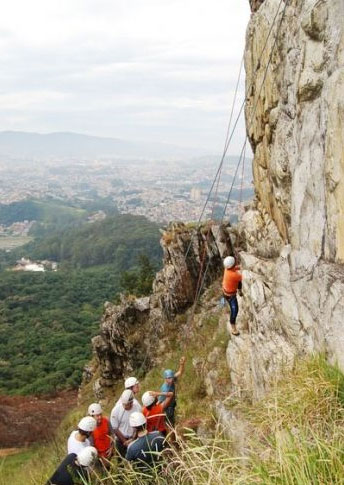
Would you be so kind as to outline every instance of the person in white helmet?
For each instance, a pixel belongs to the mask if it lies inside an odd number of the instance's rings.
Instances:
[[[172,400],[174,396],[174,392],[164,392],[148,391],[143,394],[142,399],[143,406],[142,414],[146,417],[147,421],[147,432],[158,431],[165,436],[167,435],[166,419],[165,413],[165,409],[169,407]],[[163,395],[166,399],[162,402],[158,402],[158,397]]]
[[[125,389],[131,389],[135,397],[137,395],[140,389],[140,385],[138,379],[134,377],[129,377],[125,379],[124,385]]]
[[[239,310],[237,298],[237,293],[238,289],[241,293],[242,281],[242,274],[238,271],[239,267],[235,263],[235,258],[232,256],[227,256],[223,262],[224,268],[224,272],[222,286],[224,299],[226,300],[230,308],[230,322],[232,329],[232,334],[237,336],[239,333],[236,326],[236,320]]]
[[[130,441],[134,438],[134,430],[130,423],[129,418],[132,413],[141,411],[141,407],[134,398],[134,393],[129,389],[123,390],[123,392],[119,400],[111,411],[110,420],[115,437],[116,448],[119,454],[123,457],[125,456]]]
[[[92,440],[94,446],[97,450],[99,458],[102,464],[107,467],[109,464],[109,459],[111,458],[113,450],[112,441],[111,437],[113,433],[111,425],[109,419],[103,415],[103,411],[101,405],[98,403],[92,403],[88,408],[88,414],[96,420],[96,428],[92,432],[91,436]]]
[[[77,454],[80,451],[91,444],[88,438],[90,437],[91,433],[95,430],[96,426],[96,421],[92,416],[87,416],[82,418],[78,424],[78,429],[73,431],[70,435],[68,439],[67,446],[67,454],[73,453]]]
[[[60,464],[52,476],[46,483],[46,485],[78,485],[84,483],[89,483],[90,475],[90,469],[94,464],[97,458],[97,451],[93,446],[89,446],[82,449],[78,454],[72,453],[68,454]]]
[[[164,447],[165,437],[158,431],[148,432],[146,428],[146,417],[140,412],[133,412],[130,417],[130,424],[136,432],[137,438],[129,444],[126,455],[126,459],[135,463],[139,469],[151,468],[157,465],[161,456],[161,453]]]
[[[132,391],[134,395],[134,399],[135,407],[140,408],[141,411],[141,406],[139,402],[135,397],[138,393],[140,389],[140,385],[138,379],[134,377],[127,377],[124,382],[124,386],[125,390],[130,390]],[[121,402],[121,398],[120,397],[116,404],[120,403]]]

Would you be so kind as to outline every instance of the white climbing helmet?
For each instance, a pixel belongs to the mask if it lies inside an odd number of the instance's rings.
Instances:
[[[88,408],[88,414],[91,416],[99,415],[102,414],[102,408],[100,404],[98,403],[92,403]]]
[[[128,389],[139,383],[138,379],[137,379],[134,377],[130,377],[126,379],[124,385],[125,389]]]
[[[97,424],[95,419],[94,418],[90,416],[85,416],[87,417],[82,418],[78,424],[78,428],[83,431],[87,432],[91,432],[95,430]]]
[[[223,261],[224,268],[228,269],[232,268],[235,264],[235,258],[232,256],[227,256]]]
[[[130,415],[129,419],[129,423],[131,427],[138,427],[142,426],[146,424],[146,417],[140,412],[134,412]]]
[[[121,401],[123,405],[127,404],[134,399],[134,395],[132,391],[129,389],[127,389],[123,391],[121,395]]]
[[[84,447],[77,455],[77,458],[79,465],[86,467],[93,465],[98,456],[98,453],[95,447],[91,446],[86,446],[88,447]]]
[[[142,402],[145,407],[147,407],[151,405],[155,401],[155,397],[150,394],[150,391],[148,391],[144,393],[142,397]]]

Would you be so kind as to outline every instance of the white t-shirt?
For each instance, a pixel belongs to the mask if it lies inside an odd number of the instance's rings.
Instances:
[[[72,431],[72,432],[68,439],[67,446],[67,454],[73,453],[77,454],[84,448],[88,446],[90,446],[90,442],[87,438],[84,442],[78,441],[75,437],[75,436],[78,431],[76,430],[74,431]]]
[[[134,399],[132,408],[129,410],[125,410],[121,401],[118,401],[114,407],[111,412],[110,419],[111,425],[113,430],[118,429],[126,437],[131,437],[134,431],[132,427],[131,427],[129,423],[129,419],[130,415],[134,412],[141,412],[141,406],[136,399]]]

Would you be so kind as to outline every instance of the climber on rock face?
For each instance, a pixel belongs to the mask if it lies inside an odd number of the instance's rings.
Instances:
[[[178,378],[180,378],[184,372],[185,362],[186,361],[185,357],[181,357],[177,373],[170,369],[166,369],[163,374],[165,381],[162,385],[160,389],[161,393],[158,399],[159,403],[163,403],[167,397],[165,394],[171,392],[174,394],[169,405],[165,408],[166,420],[167,424],[174,428],[175,420],[176,394],[175,389],[175,384]]]
[[[224,270],[223,281],[222,283],[223,295],[225,299],[228,303],[230,308],[230,322],[232,329],[232,335],[240,335],[236,327],[236,320],[239,310],[237,298],[237,291],[241,292],[242,283],[242,275],[238,272],[239,266],[235,266],[235,258],[232,256],[228,256],[223,260]]]

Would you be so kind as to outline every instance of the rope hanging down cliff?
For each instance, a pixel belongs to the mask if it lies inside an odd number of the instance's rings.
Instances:
[[[245,98],[241,105],[233,127],[230,134],[230,129],[239,86],[243,64],[243,57],[242,59],[237,80],[235,92],[231,109],[229,121],[227,129],[226,138],[223,153],[221,157],[219,165],[217,169],[199,218],[196,224],[199,226],[208,204],[215,185],[215,184],[219,185],[220,178],[224,161],[241,115],[245,105]],[[261,61],[277,19],[282,4],[284,0],[280,0],[277,10],[262,48],[258,57],[258,60],[254,71],[257,72],[261,65]],[[286,0],[286,4],[282,13],[281,21],[276,31],[275,41],[273,45],[272,52],[274,49],[279,29],[283,20],[286,8],[290,0]],[[262,87],[265,81],[267,70],[271,62],[272,55],[270,54],[269,62],[267,66],[262,84],[258,96],[258,100],[260,95]],[[185,256],[187,258],[193,241],[190,241]],[[253,81],[247,90],[250,91],[253,87]],[[254,117],[252,115],[248,128],[250,127]]]
[[[267,75],[267,74],[277,42],[281,26],[284,19],[286,10],[290,0],[286,0],[281,17],[276,29],[276,33],[270,53],[258,94],[255,100],[253,112],[252,112],[249,123],[246,125],[248,130],[251,126],[255,115],[259,100]],[[208,262],[202,279],[201,276],[204,264],[205,255],[206,251],[204,249],[202,257],[198,281],[196,289],[195,297],[190,317],[188,320],[187,327],[189,326],[189,322],[193,322],[196,307],[205,283],[205,279],[210,265],[210,259]],[[231,194],[238,171],[246,149],[247,137],[245,137],[239,160],[237,165],[232,183],[228,195],[225,207],[224,208],[221,219],[219,223],[219,228],[224,219]],[[262,55],[267,45],[268,39],[271,33],[279,13],[283,0],[281,0],[271,26],[259,59],[256,68],[255,72],[259,69]],[[237,125],[240,116],[245,103],[245,99],[242,104],[237,118],[226,148],[227,151]],[[222,167],[223,161],[221,158],[221,162],[216,174],[215,178],[207,198],[205,206],[210,198],[211,193],[216,179]],[[187,254],[191,246],[191,240],[187,252]],[[206,247],[207,238],[206,237],[205,246]],[[203,214],[205,208],[204,206],[202,213]]]
[[[197,224],[199,225],[201,221],[215,185],[219,183],[219,179],[227,152],[245,105],[245,99],[242,103],[232,129],[230,130],[232,121],[239,84],[241,76],[243,60],[239,71],[233,103],[231,108],[230,117],[227,129],[226,139],[222,156],[206,200]],[[196,307],[205,283],[205,279],[209,268],[210,261],[208,262],[202,278],[202,273],[205,260],[206,248],[206,244],[201,259],[200,269],[195,294],[192,310],[186,326],[187,329],[193,321]],[[249,126],[251,126],[260,94],[262,89],[277,41],[278,34],[282,23],[289,0],[287,0],[283,11],[281,19],[277,28],[274,42],[270,54],[263,78],[256,101],[254,111],[250,120]],[[236,167],[235,174],[228,195],[225,207],[221,217],[220,226],[224,219],[227,208],[238,171],[246,149],[247,137],[245,139],[238,163]],[[281,7],[283,0],[281,0],[259,57],[255,70],[256,73],[261,65],[261,61],[270,37]],[[139,373],[141,373],[148,359],[148,349],[139,369]],[[185,258],[186,260],[192,245],[191,239],[186,252]],[[152,332],[156,336],[158,332],[158,322]],[[183,339],[183,348],[185,345],[185,339]]]

